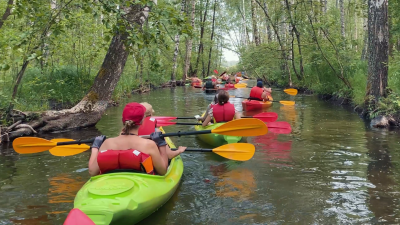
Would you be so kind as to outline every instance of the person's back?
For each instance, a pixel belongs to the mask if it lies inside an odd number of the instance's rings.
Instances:
[[[206,89],[214,89],[215,87],[214,86],[214,82],[213,84],[212,79],[211,81],[210,79],[206,81],[205,86]]]
[[[223,90],[220,90],[217,97],[218,99],[218,104],[213,105],[209,111],[207,116],[202,125],[206,126],[214,119],[216,123],[220,122],[226,122],[230,121],[234,119],[240,119],[240,117],[238,113],[237,113],[233,104],[229,103],[229,93]]]
[[[256,86],[252,88],[250,92],[250,99],[257,100],[263,101],[261,100],[263,100],[262,95],[264,91],[263,88],[261,88]]]
[[[168,158],[172,159],[184,151],[185,147],[181,147],[176,151],[171,152],[160,132],[155,132],[150,135],[151,140],[145,139],[138,136],[140,125],[142,125],[145,117],[146,108],[142,105],[138,103],[130,103],[125,106],[122,117],[122,119],[124,126],[120,135],[113,138],[109,138],[105,140],[105,136],[100,136],[95,139],[92,146],[92,153],[89,162],[89,173],[93,176],[114,170],[123,169],[127,169],[142,170],[143,167],[145,173],[154,174],[154,169],[157,174],[163,175],[166,173],[168,165]]]

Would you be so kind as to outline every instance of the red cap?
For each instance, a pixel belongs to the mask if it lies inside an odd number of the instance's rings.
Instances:
[[[140,125],[145,115],[146,109],[143,105],[142,105],[138,103],[134,102],[132,103],[128,103],[125,107],[122,114],[122,122],[125,123],[125,121],[129,120],[133,121],[135,125]]]

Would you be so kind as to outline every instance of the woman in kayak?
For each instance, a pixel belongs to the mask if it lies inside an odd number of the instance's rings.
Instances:
[[[133,102],[126,105],[123,111],[122,120],[124,126],[119,136],[112,138],[105,139],[104,135],[96,137],[96,138],[92,146],[92,153],[89,162],[89,173],[93,176],[115,170],[132,170],[142,171],[149,174],[153,174],[164,175],[167,171],[169,154],[167,154],[167,144],[160,132],[155,132],[150,135],[151,140],[145,139],[138,136],[138,131],[145,117],[146,108],[141,104]],[[170,155],[173,158],[185,151],[186,147],[181,146],[175,151],[170,151],[175,155]]]
[[[216,95],[215,95],[213,100],[207,107],[206,111],[203,116],[202,118],[200,115],[195,115],[194,117],[198,120],[202,122],[204,122],[207,117],[208,114],[210,109],[215,105],[218,104],[218,96],[219,92],[223,91],[222,90],[218,90]]]
[[[226,122],[230,121],[234,119],[241,119],[240,115],[236,111],[234,105],[229,102],[229,94],[228,92],[224,90],[220,90],[217,97],[218,103],[218,104],[213,105],[210,109],[202,125],[206,126],[212,121],[216,122],[214,123]]]
[[[266,101],[273,100],[271,94],[272,91],[271,88],[269,88],[263,87],[263,82],[261,81],[257,81],[257,86],[253,87],[250,92],[250,95],[249,99],[251,100]]]

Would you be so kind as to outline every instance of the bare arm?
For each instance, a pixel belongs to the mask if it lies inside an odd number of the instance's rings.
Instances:
[[[240,113],[236,112],[234,118],[235,119],[241,119],[241,117]]]
[[[202,125],[203,126],[207,126],[211,121],[211,116],[209,115],[208,114]]]
[[[168,147],[167,146],[167,151],[168,157],[169,159],[173,159],[174,158],[186,150],[186,147],[180,146],[179,147],[177,150],[173,151]]]
[[[95,176],[99,174],[100,172],[100,170],[97,161],[97,157],[99,153],[99,149],[97,148],[92,148],[91,151],[92,151],[91,154],[88,165],[89,170],[89,174],[92,176]]]
[[[210,107],[211,109],[211,103],[210,106],[209,104],[205,113],[202,118],[198,119],[203,122],[204,122],[207,117],[209,113]]]
[[[168,166],[163,159],[157,146],[154,141],[148,141],[148,144],[147,142],[146,147],[149,151],[150,156],[151,156],[154,168],[158,175],[165,175],[167,171],[167,166]]]
[[[168,152],[167,147],[169,150],[170,151],[171,151],[168,146],[169,145],[164,145],[166,146],[162,146],[158,147],[160,154],[161,157],[163,161],[164,165],[166,165],[167,168],[168,166],[168,161],[169,155],[168,157]]]

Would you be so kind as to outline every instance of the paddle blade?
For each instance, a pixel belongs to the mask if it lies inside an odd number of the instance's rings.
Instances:
[[[295,102],[293,101],[279,101],[280,104],[291,106],[295,105]]]
[[[83,144],[77,145],[79,144],[75,144],[71,145],[65,145],[57,146],[53,148],[49,151],[52,155],[57,156],[70,156],[78,154],[90,149],[90,146]],[[56,144],[58,142],[64,142],[75,141],[72,139],[53,139],[50,141]]]
[[[266,113],[261,113],[253,116],[253,118],[255,118],[259,119],[264,122],[273,122],[277,120],[278,116],[278,114],[274,112],[264,112]]]
[[[163,116],[153,116],[150,118],[153,118],[157,120],[157,122],[160,120],[164,120],[168,121],[169,120],[173,120],[177,119],[177,117],[173,117]],[[194,120],[194,117],[193,118]]]
[[[211,133],[215,133],[223,135],[236,136],[240,136],[244,137],[251,136],[255,136],[264,135],[268,133],[268,129],[265,123],[262,121],[258,119],[254,118],[242,118],[244,119],[239,119],[228,122],[215,129],[211,130]]]
[[[289,88],[291,89],[285,89],[284,92],[290,95],[297,95],[298,94],[298,90],[293,88]]]
[[[27,154],[43,152],[48,150],[56,146],[56,143],[49,141],[45,139],[33,137],[22,137],[15,139],[13,142],[13,147],[16,152],[20,154]]]
[[[214,70],[214,74],[215,73],[218,75],[219,74],[217,70]]]
[[[213,152],[221,156],[232,160],[241,161],[246,161],[252,158],[255,152],[255,146],[251,144],[247,143],[235,143],[233,144],[227,144],[213,149]]]
[[[292,129],[289,123],[284,121],[279,121],[277,122],[271,122],[267,123],[267,125],[269,132],[281,134],[290,134],[292,130]]]
[[[237,88],[246,88],[247,86],[247,84],[245,83],[241,83],[239,84],[235,84],[234,87]]]
[[[175,122],[168,121],[164,120],[158,120],[157,118],[157,127],[165,126],[169,126],[174,125],[177,123]]]

